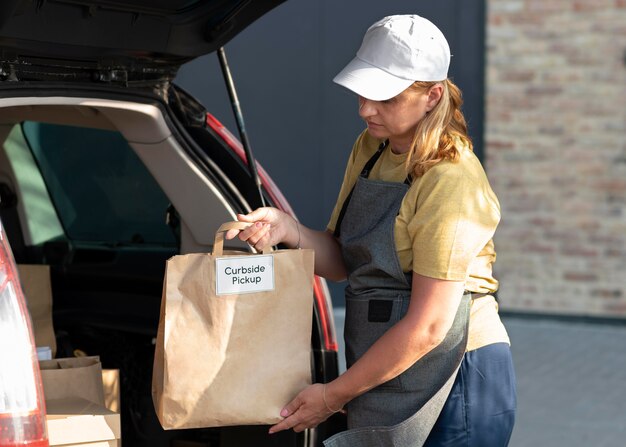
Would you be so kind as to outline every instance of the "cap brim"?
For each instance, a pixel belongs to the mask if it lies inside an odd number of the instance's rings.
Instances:
[[[411,85],[415,81],[401,78],[395,76],[358,58],[354,58],[332,81],[350,90],[363,97],[371,100],[380,101],[389,99],[399,94]]]

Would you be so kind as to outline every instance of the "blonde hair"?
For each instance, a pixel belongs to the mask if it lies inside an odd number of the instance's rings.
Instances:
[[[407,159],[406,172],[415,178],[420,177],[433,166],[443,160],[458,161],[460,154],[460,147],[464,146],[472,150],[473,146],[467,131],[466,121],[461,111],[463,101],[461,91],[450,79],[438,82],[427,82],[417,81],[409,88],[421,92],[427,91],[437,84],[441,84],[443,88],[442,95],[437,105],[418,123]]]

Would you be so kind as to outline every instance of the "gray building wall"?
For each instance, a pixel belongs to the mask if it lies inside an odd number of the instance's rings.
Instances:
[[[427,17],[440,27],[450,41],[453,57],[450,74],[464,92],[466,104],[465,111],[479,156],[482,149],[484,46],[484,0],[404,1],[316,1],[290,0],[260,19],[226,45],[226,52],[236,85],[254,155],[270,174],[291,204],[301,221],[312,228],[324,229],[331,212],[343,177],[344,168],[355,138],[365,128],[357,113],[355,96],[332,83],[332,78],[354,57],[367,27],[386,15],[415,13]],[[175,81],[199,99],[207,109],[237,135],[237,130],[216,54],[211,54],[191,62],[182,67]],[[342,303],[342,285],[331,285],[334,302]]]

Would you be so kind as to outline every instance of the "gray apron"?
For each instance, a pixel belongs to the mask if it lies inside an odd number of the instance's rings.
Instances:
[[[346,350],[346,361],[348,368],[366,352],[383,334],[406,314],[410,302],[412,274],[403,272],[395,249],[394,226],[402,201],[411,182],[395,183],[367,179],[369,173],[387,145],[385,141],[365,166],[344,205],[337,223],[335,234],[339,239],[348,274],[348,285],[346,289],[346,317],[344,331]],[[348,430],[337,434],[323,442],[326,447],[422,446],[436,421],[450,392],[466,349],[471,293],[465,292],[452,326],[442,343],[421,358],[402,374],[347,403]]]

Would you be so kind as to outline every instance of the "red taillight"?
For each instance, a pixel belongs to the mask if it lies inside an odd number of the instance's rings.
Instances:
[[[338,351],[338,346],[335,329],[334,322],[329,316],[333,315],[331,297],[326,282],[318,276],[315,276],[314,283],[314,293],[318,304],[318,308],[325,310],[319,312],[320,322],[322,327],[326,350]]]
[[[314,292],[323,333],[324,343],[325,350],[339,351],[333,319],[332,304],[330,296],[325,280],[316,275],[314,285]],[[244,148],[238,139],[218,120],[212,114],[207,113],[206,124],[222,138],[243,162],[247,164]],[[276,206],[280,209],[295,217],[295,213],[283,195],[267,173],[257,161],[257,166],[259,177],[264,188],[267,192]]]
[[[44,401],[40,375],[29,314],[16,271],[14,260],[3,228],[0,227],[0,354],[2,358],[0,364],[0,447],[48,447]]]

